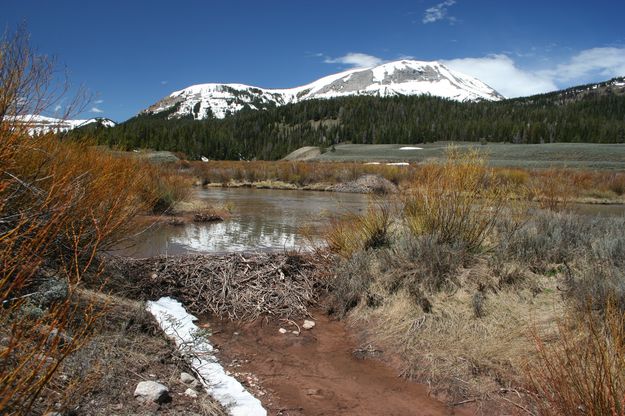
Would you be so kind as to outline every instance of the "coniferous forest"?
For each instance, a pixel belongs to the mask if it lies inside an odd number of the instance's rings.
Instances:
[[[586,142],[595,143],[625,143],[625,95],[622,88],[612,88],[605,82],[602,88],[577,87],[557,92],[496,102],[459,102],[428,96],[403,96],[384,98],[362,96],[307,101],[260,111],[245,109],[224,119],[213,118],[199,121],[191,118],[171,119],[166,117],[176,109],[153,115],[141,114],[113,128],[87,127],[73,131],[73,136],[94,135],[99,143],[123,149],[145,148],[183,152],[191,158],[208,157],[212,159],[277,159],[300,147],[308,145],[327,147],[337,143],[347,142],[364,144],[421,143],[440,141],[480,141],[520,143]]]

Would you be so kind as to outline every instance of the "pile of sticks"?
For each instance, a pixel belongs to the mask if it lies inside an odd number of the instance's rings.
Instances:
[[[124,292],[126,296],[142,299],[156,299],[162,296],[170,296],[182,302],[188,310],[197,315],[209,314],[233,320],[253,320],[261,316],[269,315],[284,318],[308,316],[308,307],[317,301],[317,279],[315,275],[315,264],[308,258],[299,254],[279,253],[235,254],[221,256],[207,255],[199,255],[175,257],[160,257],[145,259],[118,259],[115,266],[126,279],[116,279],[114,291]]]

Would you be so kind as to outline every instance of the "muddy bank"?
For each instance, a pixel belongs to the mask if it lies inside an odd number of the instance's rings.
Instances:
[[[250,389],[261,401],[271,415],[313,416],[328,415],[402,415],[467,415],[474,414],[467,409],[449,407],[429,395],[427,387],[398,377],[396,372],[379,359],[380,352],[367,345],[360,345],[344,323],[330,318],[323,311],[315,310],[310,314],[317,325],[311,330],[301,329],[299,336],[291,333],[298,328],[287,321],[271,320],[261,320],[251,323],[230,322],[213,318],[203,324],[212,332],[211,338],[219,350],[218,357],[225,367]],[[287,333],[280,333],[279,328],[289,329]]]

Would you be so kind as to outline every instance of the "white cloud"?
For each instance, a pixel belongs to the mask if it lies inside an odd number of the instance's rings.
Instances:
[[[514,97],[531,95],[556,90],[578,84],[600,81],[619,76],[625,76],[625,48],[606,47],[583,50],[561,63],[554,63],[550,67],[532,70],[520,68],[512,58],[505,54],[497,54],[474,58],[464,58],[442,61],[448,66],[463,73],[476,77],[507,97]]]
[[[446,0],[438,4],[425,10],[425,13],[422,20],[422,23],[427,24],[436,22],[440,20],[447,19],[453,22],[456,20],[453,16],[448,16],[448,8],[454,5],[457,2],[454,0]]]
[[[103,109],[102,111],[100,108],[93,106],[95,107],[93,107],[89,110],[94,113],[103,113]]]
[[[57,104],[54,108],[54,112],[59,112],[62,108],[63,107],[59,104]]]
[[[105,101],[104,100],[100,99],[93,102],[96,104],[101,104]]]
[[[575,55],[567,62],[557,65],[555,69],[548,70],[544,71],[545,74],[552,76],[559,81],[563,82],[576,81],[582,81],[589,78],[610,78],[620,76],[625,76],[625,47],[621,48],[611,47],[601,47],[584,50]]]
[[[370,55],[362,53],[349,53],[341,57],[335,58],[326,57],[324,61],[326,63],[341,64],[348,65],[354,68],[358,68],[373,67],[381,64],[385,61],[380,58]]]
[[[161,83],[159,84],[163,85],[167,85],[168,83],[168,81],[164,80],[159,82]]]
[[[536,94],[556,90],[557,86],[551,77],[535,73],[519,68],[514,61],[509,56],[502,54],[496,54],[478,58],[465,58],[442,61],[447,66],[458,71],[475,77],[484,82],[506,97],[515,97]]]

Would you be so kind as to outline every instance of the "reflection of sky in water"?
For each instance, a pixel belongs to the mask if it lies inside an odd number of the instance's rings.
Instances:
[[[302,232],[305,227],[313,239],[318,238],[319,228],[327,222],[329,217],[346,212],[357,212],[366,208],[368,199],[367,195],[303,191],[290,191],[218,188],[199,191],[200,196],[214,206],[233,205],[233,216],[222,223],[197,224],[193,223],[182,226],[159,225],[150,228],[136,238],[132,247],[121,250],[121,254],[142,257],[160,254],[177,254],[189,252],[212,252],[277,250],[299,248],[305,249],[309,243]]]

